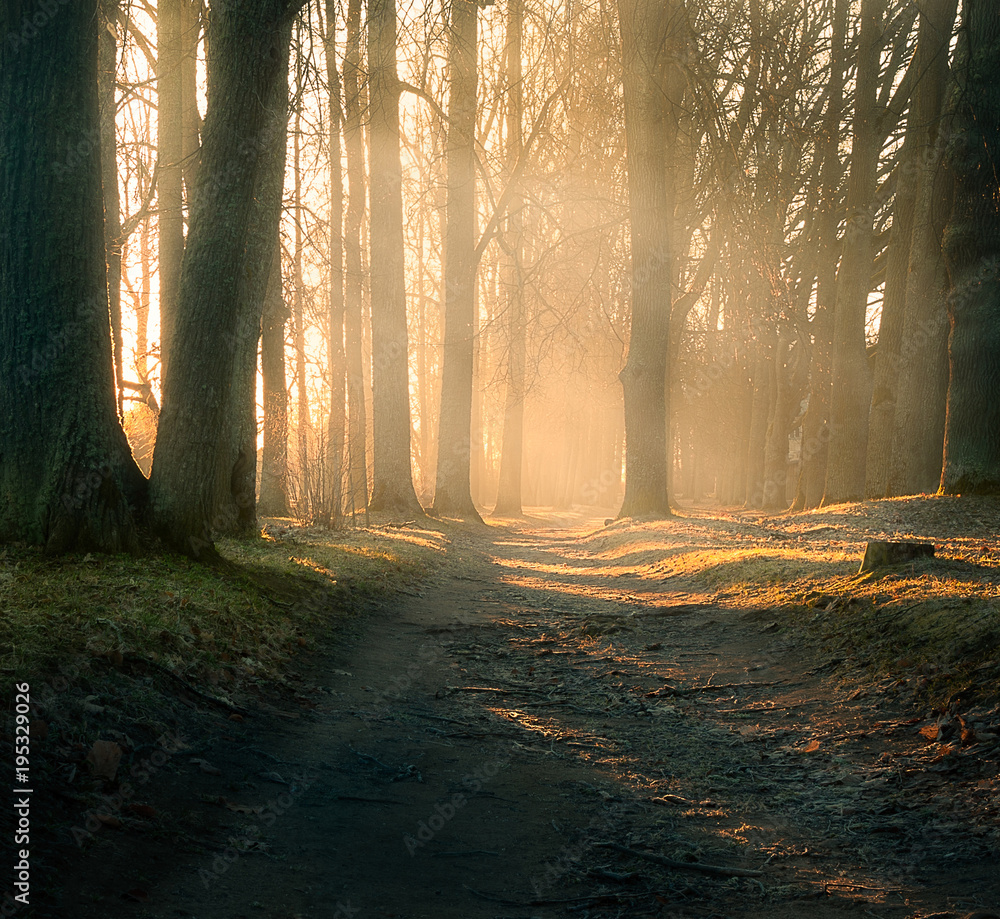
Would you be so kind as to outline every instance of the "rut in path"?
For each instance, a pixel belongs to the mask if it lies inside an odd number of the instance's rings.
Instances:
[[[938,758],[909,713],[839,677],[838,663],[766,611],[727,609],[634,573],[627,558],[593,558],[575,532],[495,526],[455,536],[449,561],[423,585],[372,616],[311,675],[325,700],[305,719],[276,721],[271,732],[217,740],[213,763],[253,778],[224,791],[236,822],[204,852],[184,854],[143,915],[215,917],[298,917],[799,916],[955,916],[999,904],[996,827],[977,824],[971,805],[984,794],[996,794],[997,760],[984,755]],[[279,803],[264,827],[259,812],[270,799]],[[290,785],[267,785],[266,774]]]

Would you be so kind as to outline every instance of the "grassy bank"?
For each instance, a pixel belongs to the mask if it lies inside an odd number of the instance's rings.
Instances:
[[[268,521],[262,538],[244,541],[221,540],[217,546],[227,565],[214,569],[177,556],[151,555],[145,557],[82,555],[47,558],[34,548],[0,547],[0,668],[5,696],[13,682],[45,680],[56,675],[92,670],[94,665],[120,667],[128,660],[150,662],[198,685],[215,687],[222,696],[248,678],[274,677],[297,648],[311,645],[363,602],[385,596],[397,588],[420,578],[443,555],[446,539],[438,532],[415,529],[372,528],[335,532],[291,526],[287,521]]]
[[[1000,697],[1000,550],[996,537],[1000,520],[1000,500],[925,496],[836,506],[811,512],[778,515],[690,510],[667,522],[619,522],[588,537],[589,549],[604,562],[608,573],[629,565],[645,576],[735,611],[767,610],[787,629],[828,648],[831,654],[876,680],[893,680],[897,687],[937,706],[953,701],[996,702]],[[936,545],[936,556],[859,575],[858,570],[867,540],[926,540]]]

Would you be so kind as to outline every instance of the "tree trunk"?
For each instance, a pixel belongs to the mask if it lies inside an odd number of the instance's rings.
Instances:
[[[293,341],[295,360],[296,401],[297,487],[296,513],[300,520],[310,520],[312,515],[313,494],[312,487],[313,482],[309,462],[309,434],[311,425],[310,406],[308,394],[303,299],[303,231],[301,148],[301,100],[294,118],[293,153],[293,256],[292,301]],[[297,92],[301,98],[302,87],[301,82],[305,67],[300,57],[298,64]],[[297,42],[301,50],[302,44]]]
[[[288,431],[288,396],[285,371],[285,324],[290,315],[284,300],[282,285],[280,242],[276,238],[269,274],[263,309],[261,341],[261,372],[263,383],[263,442],[260,492],[258,510],[264,516],[285,517],[289,516],[287,451]]]
[[[121,294],[122,272],[122,230],[117,160],[116,112],[117,28],[120,0],[101,0],[101,18],[99,61],[99,82],[101,129],[101,156],[104,209],[105,245],[116,392],[116,401],[119,417],[124,418],[124,380]]]
[[[671,31],[675,4],[648,0],[618,0],[622,46],[629,201],[631,224],[631,321],[627,362],[620,375],[624,396],[626,439],[626,489],[619,517],[669,516],[667,438],[668,409],[666,396],[672,273],[666,188],[668,160],[666,120],[665,73],[668,63],[664,46]]]
[[[510,199],[508,209],[505,289],[507,316],[507,379],[497,498],[493,513],[519,517],[522,513],[522,484],[526,355],[523,223],[524,198],[517,189]],[[522,154],[523,84],[522,48],[523,0],[508,0],[506,31],[506,78],[508,95],[506,117],[506,169],[508,181],[514,181],[514,168]]]
[[[965,0],[957,69],[959,94],[948,158],[956,180],[954,207],[945,237],[945,252],[952,288],[949,304],[951,331],[949,342],[950,377],[943,472],[940,488],[947,494],[1000,494],[1000,205],[998,201],[996,164],[1000,161],[1000,64],[1000,19],[991,0]]]
[[[199,181],[193,204],[181,282],[176,326],[164,384],[164,394],[151,483],[156,528],[170,545],[191,555],[212,554],[212,533],[223,531],[251,532],[255,518],[254,483],[256,428],[254,416],[256,356],[263,298],[278,230],[285,159],[288,91],[288,62],[291,25],[299,0],[249,0],[225,4],[213,13],[208,95]]]
[[[831,389],[833,318],[836,300],[836,271],[842,248],[838,236],[838,208],[843,171],[839,148],[846,73],[848,66],[846,47],[848,0],[835,0],[831,42],[831,71],[829,95],[823,126],[823,160],[820,176],[819,213],[816,218],[817,246],[816,287],[816,311],[810,323],[812,342],[809,372],[809,403],[803,420],[800,470],[793,510],[817,507],[821,504],[825,488],[830,434],[829,420]]]
[[[832,383],[829,449],[823,505],[827,505],[864,499],[869,410],[871,403],[871,378],[865,338],[867,302],[871,287],[874,220],[873,202],[877,185],[877,167],[880,150],[880,134],[876,122],[882,28],[887,0],[862,0],[853,133],[846,205],[847,221],[844,250],[838,272],[832,355]]]
[[[374,459],[371,509],[401,516],[423,515],[413,487],[410,452],[411,440],[402,210],[402,179],[399,125],[399,87],[396,69],[396,0],[370,0],[368,11],[370,102],[369,146],[371,213],[370,246]]]
[[[475,254],[475,128],[476,124],[478,0],[452,0],[449,40],[449,120],[446,149],[447,171],[447,223],[444,243],[445,319],[438,454],[433,512],[480,519],[471,495],[470,475],[472,395],[473,381],[476,265]]]
[[[166,377],[177,316],[182,258],[185,244],[183,214],[183,84],[182,61],[182,5],[186,0],[159,0],[157,7],[157,173],[158,243],[157,256],[159,280],[160,343],[161,384]]]
[[[341,144],[342,105],[340,76],[336,60],[336,0],[326,0],[327,32],[325,45],[327,74],[330,98],[330,197],[329,208],[330,242],[328,327],[328,370],[330,377],[330,402],[326,450],[327,510],[327,524],[336,527],[340,525],[343,502],[342,488],[346,417],[344,326],[345,307],[344,292],[344,242],[343,229],[344,191]]]
[[[198,107],[197,68],[199,39],[201,28],[201,0],[181,0],[181,17],[179,38],[180,46],[180,75],[182,136],[181,145],[183,159],[181,171],[186,192],[186,202],[190,209],[198,177],[202,123]]]
[[[913,109],[919,128],[919,158],[911,182],[917,186],[906,292],[906,312],[899,356],[898,389],[894,422],[894,448],[886,494],[895,495],[936,491],[940,483],[948,380],[947,359],[948,318],[946,301],[947,273],[942,252],[942,237],[950,208],[953,185],[952,176],[942,163],[948,128],[945,102],[948,82],[948,51],[958,0],[941,0],[923,7],[918,61],[920,76]]]
[[[768,431],[772,416],[775,391],[775,336],[773,328],[762,323],[756,336],[752,402],[747,456],[745,504],[747,508],[762,509],[768,488],[765,470],[765,455],[768,437]]]
[[[937,0],[922,7],[915,63],[919,77],[907,122],[906,138],[901,153],[883,308],[876,357],[866,481],[866,495],[875,498],[936,488],[940,477],[943,416],[942,397],[933,398],[943,375],[946,384],[946,313],[943,284],[945,280],[941,250],[940,193],[948,184],[941,172],[941,118],[948,72],[948,50],[958,0]]]
[[[347,163],[348,197],[344,233],[345,259],[345,329],[348,415],[349,487],[348,503],[353,513],[368,510],[367,419],[364,381],[362,232],[365,204],[364,150],[361,122],[360,76],[361,0],[349,0],[346,19],[347,44],[344,65],[344,143]]]
[[[116,552],[137,549],[136,517],[145,504],[146,482],[135,463],[117,417],[108,304],[100,148],[101,132],[98,92],[98,0],[84,0],[52,8],[53,21],[36,28],[38,5],[27,0],[10,0],[0,7],[0,177],[5,194],[0,195],[0,450],[0,541],[20,539],[45,546],[48,551],[97,550]]]

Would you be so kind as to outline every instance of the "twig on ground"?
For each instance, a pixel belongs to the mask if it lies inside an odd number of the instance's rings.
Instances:
[[[123,660],[125,664],[144,666],[166,675],[182,686],[185,691],[231,713],[246,716],[250,714],[247,710],[204,692],[191,685],[188,681],[168,668],[154,661],[147,658],[130,655]]]

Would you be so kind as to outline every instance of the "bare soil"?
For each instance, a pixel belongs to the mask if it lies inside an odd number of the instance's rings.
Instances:
[[[451,530],[448,558],[428,579],[344,628],[333,648],[303,658],[291,686],[256,704],[243,718],[198,703],[198,718],[179,725],[134,802],[77,847],[67,845],[57,876],[36,878],[54,891],[50,916],[304,919],[342,917],[769,917],[953,917],[1000,908],[1000,738],[1000,713],[984,703],[971,714],[956,704],[934,710],[918,695],[898,694],[898,680],[873,677],[788,616],[821,617],[822,608],[734,604],[726,591],[681,589],[683,578],[650,575],[648,552],[631,559],[614,549],[617,524],[586,540],[601,521],[533,520]]]

